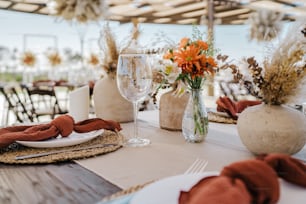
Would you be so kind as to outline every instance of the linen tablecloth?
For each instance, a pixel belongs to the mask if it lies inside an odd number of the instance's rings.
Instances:
[[[254,157],[244,146],[241,142],[237,132],[236,125],[228,124],[210,123],[208,136],[203,143],[189,143],[185,141],[181,131],[169,131],[159,128],[158,119],[158,111],[146,111],[139,114],[139,135],[150,139],[152,143],[148,147],[134,148],[124,147],[114,153],[84,160],[78,160],[77,163],[99,175],[116,185],[124,189],[137,185],[160,179],[166,177],[181,174],[191,165],[196,158],[200,158],[208,160],[207,171],[220,171],[224,166],[233,162]],[[121,132],[126,136],[132,136],[133,132],[133,123],[123,123]]]

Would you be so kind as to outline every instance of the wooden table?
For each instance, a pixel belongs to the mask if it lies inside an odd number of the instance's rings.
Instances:
[[[118,186],[116,186],[99,176],[73,162],[43,165],[8,165],[0,164],[0,203],[3,204],[33,204],[37,203],[52,204],[58,203],[63,204],[86,204],[95,203],[103,198],[121,190]]]
[[[254,158],[254,156],[244,147],[239,138],[235,125],[227,124],[211,123],[209,132],[206,140],[202,143],[195,144],[185,142],[180,132],[163,130],[158,127],[157,117],[156,112],[148,112],[140,113],[139,131],[143,137],[149,138],[152,142],[150,146],[142,148],[120,148],[117,152],[75,161],[77,163],[60,163],[49,165],[8,165],[0,164],[0,204],[23,203],[27,204],[44,203],[61,203],[59,204],[71,203],[75,204],[80,203],[91,204],[101,200],[106,196],[110,195],[124,189],[171,176],[181,174],[191,165],[196,158],[201,158],[207,160],[208,164],[205,171],[219,171],[225,166],[233,162]],[[133,123],[124,123],[122,133],[127,136],[133,133]],[[302,157],[306,152],[306,147],[300,153]],[[305,197],[303,197],[299,203],[305,203]]]

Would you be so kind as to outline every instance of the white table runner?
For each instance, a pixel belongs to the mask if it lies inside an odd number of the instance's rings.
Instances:
[[[88,159],[75,161],[80,165],[90,170],[122,188],[126,188],[158,179],[183,173],[193,162],[197,158],[202,158],[208,160],[207,171],[219,171],[225,166],[232,162],[255,157],[248,151],[247,151],[241,142],[237,133],[236,125],[226,124],[210,123],[208,136],[203,143],[189,143],[185,141],[181,132],[163,130],[158,127],[158,111],[146,111],[139,114],[140,121],[139,124],[139,135],[149,138],[152,142],[151,146],[137,148],[127,147],[122,148],[115,152],[108,154]],[[127,136],[133,134],[133,123],[122,123],[123,128],[122,133]]]

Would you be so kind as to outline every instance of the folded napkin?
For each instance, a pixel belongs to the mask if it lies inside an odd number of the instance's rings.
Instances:
[[[280,185],[278,179],[279,176],[294,184],[306,187],[306,167],[304,164],[288,155],[282,154],[271,154],[267,155],[264,155],[252,160],[248,160],[232,163],[231,165],[224,167],[219,176],[214,176],[203,178],[188,191],[181,191],[179,199],[179,204],[199,204],[203,203],[208,204],[233,204],[275,204],[279,200],[280,194]]]
[[[179,204],[221,204],[225,203],[231,204],[235,203],[236,204],[247,204],[251,203],[251,197],[247,191],[245,184],[241,180],[237,179],[231,179],[227,177],[223,176],[212,176],[201,180],[195,185],[187,192],[181,191],[179,198]]]
[[[92,118],[94,119],[89,119],[79,122],[74,125],[74,131],[81,133],[87,132],[95,130],[104,129],[115,131],[120,131],[121,129],[121,127],[119,123],[111,120],[105,120],[98,118]]]
[[[264,155],[258,156],[258,159],[260,159],[264,161],[268,164],[275,170],[279,177],[280,177],[287,181],[301,186],[306,187],[306,165],[305,165],[298,160],[289,156],[280,154],[272,154],[268,155]]]
[[[73,131],[81,133],[88,132],[100,129],[105,129],[115,131],[120,131],[121,129],[120,124],[114,121],[97,118],[85,120],[78,123],[75,123],[72,117],[68,115],[61,115],[53,120],[47,124],[43,124],[27,126],[16,126],[8,127],[0,129],[0,147],[5,147],[17,140],[30,141],[39,141],[44,140],[55,137],[61,134],[62,137],[66,137],[70,135]]]
[[[225,96],[223,97],[218,97],[220,98],[216,101],[217,105],[217,111],[224,112],[228,113],[233,119],[237,119],[238,117],[237,113],[240,113],[245,109],[250,106],[258,105],[261,104],[261,101],[243,100],[236,102],[232,101],[229,97]]]
[[[71,115],[76,122],[88,119],[89,113],[89,108],[90,104],[89,99],[89,86],[87,85],[82,87],[81,87],[74,90],[69,93],[69,115]]]

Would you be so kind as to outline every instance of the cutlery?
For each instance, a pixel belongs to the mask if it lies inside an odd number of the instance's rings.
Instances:
[[[108,144],[99,144],[91,146],[86,147],[82,147],[73,149],[69,149],[59,150],[52,151],[40,153],[30,154],[26,155],[18,156],[15,157],[15,160],[20,160],[24,159],[35,158],[55,154],[67,152],[71,152],[76,151],[85,150],[97,148],[101,148],[106,147],[119,145],[120,144],[110,143]]]

